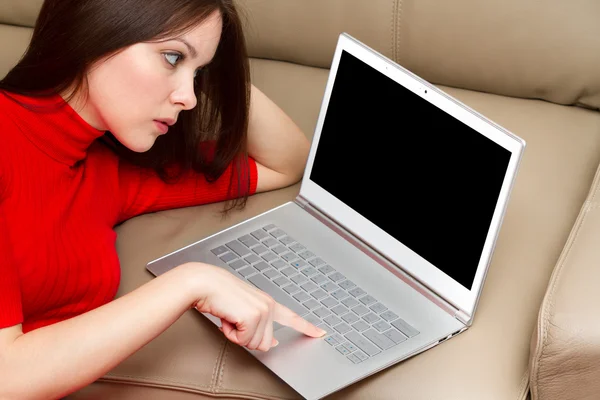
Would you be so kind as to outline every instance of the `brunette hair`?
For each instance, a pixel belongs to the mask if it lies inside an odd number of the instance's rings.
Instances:
[[[199,105],[191,110],[181,112],[177,122],[170,130],[170,134],[158,137],[153,147],[145,153],[133,152],[121,144],[109,132],[102,138],[119,155],[140,166],[154,169],[165,182],[174,182],[183,170],[192,168],[202,174],[210,183],[220,177],[232,162],[230,196],[234,199],[226,204],[224,212],[245,206],[249,194],[250,182],[247,149],[247,136],[250,95],[250,72],[241,19],[232,0],[45,0],[39,13],[28,49],[19,62],[0,82],[0,90],[35,97],[55,95],[73,89],[72,96],[86,85],[86,73],[94,63],[118,52],[135,43],[159,41],[185,33],[216,11],[220,11],[223,23],[221,38],[213,61],[195,79],[195,91]],[[208,140],[215,141],[214,153],[209,155],[199,150],[200,143]],[[176,165],[183,168],[169,168]]]

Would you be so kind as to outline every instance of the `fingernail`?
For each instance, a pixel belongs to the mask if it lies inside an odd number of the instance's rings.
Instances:
[[[276,339],[275,342],[273,346],[274,347],[278,346],[279,343]]]
[[[321,336],[323,336],[327,334],[327,331],[324,330],[319,328],[319,333],[320,331]]]

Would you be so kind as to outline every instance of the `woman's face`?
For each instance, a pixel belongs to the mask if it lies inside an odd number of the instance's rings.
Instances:
[[[114,56],[101,61],[88,72],[89,96],[82,110],[74,107],[89,124],[100,130],[108,130],[125,146],[133,151],[144,152],[150,149],[158,136],[166,133],[169,126],[174,124],[182,110],[190,110],[196,106],[197,100],[194,91],[194,78],[199,69],[210,62],[214,56],[221,36],[222,20],[219,12],[214,12],[210,17],[194,28],[181,36],[157,43],[139,43],[131,46]]]

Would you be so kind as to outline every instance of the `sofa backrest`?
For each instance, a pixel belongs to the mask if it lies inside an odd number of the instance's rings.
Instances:
[[[450,1],[423,0],[237,0],[245,19],[250,56],[298,63],[328,69],[339,33],[345,31],[432,83],[516,97],[542,99],[556,103],[600,109],[600,26],[597,22],[600,14],[600,2],[592,1],[566,2],[562,0],[547,0],[541,3],[518,0],[456,0]],[[31,30],[17,27],[32,27],[43,0],[1,0],[0,8],[0,77],[4,75],[25,50]]]

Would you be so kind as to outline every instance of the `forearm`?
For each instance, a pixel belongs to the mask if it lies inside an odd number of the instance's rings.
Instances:
[[[259,186],[266,184],[266,189],[293,184],[301,179],[309,152],[310,144],[304,133],[299,128],[282,110],[259,90],[253,86],[252,91],[249,127],[248,152],[259,164]],[[267,182],[261,178],[261,171],[264,178],[266,173],[270,174]],[[265,167],[262,171],[260,166]]]
[[[186,264],[160,276],[132,292],[101,307],[71,319],[18,336],[0,359],[0,399],[43,399],[58,398],[89,384],[102,376],[165,330],[198,300],[193,290],[188,290],[186,282],[192,282],[193,269]]]

